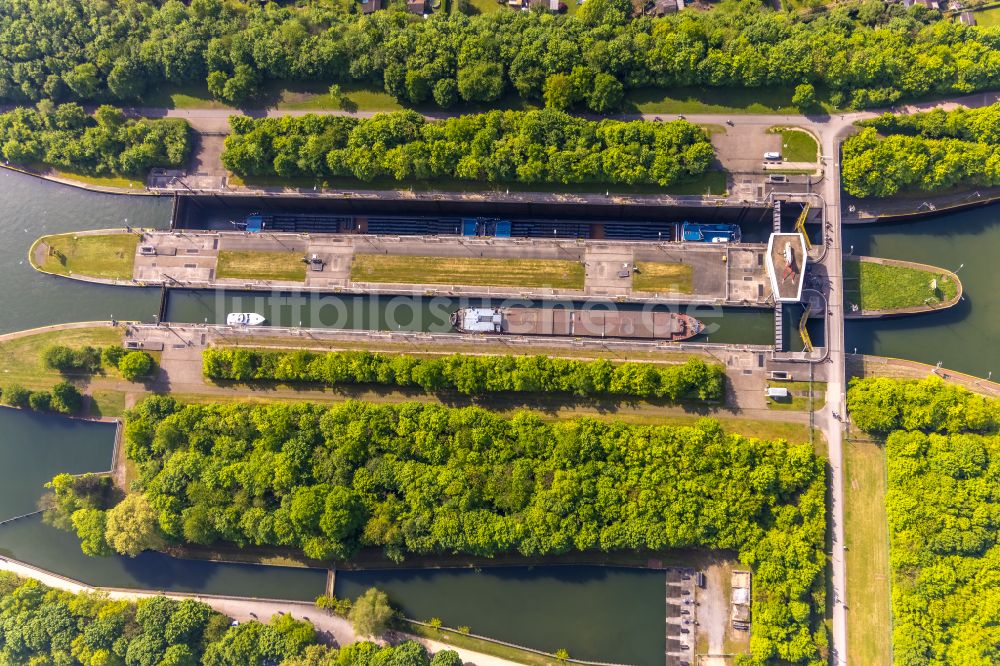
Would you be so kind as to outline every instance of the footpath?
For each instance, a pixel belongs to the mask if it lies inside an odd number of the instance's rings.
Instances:
[[[266,622],[275,614],[289,614],[299,620],[306,620],[313,624],[322,640],[336,646],[343,646],[362,640],[354,631],[349,621],[316,608],[313,604],[278,600],[175,593],[164,594],[158,592],[96,587],[8,558],[0,557],[0,570],[9,571],[25,578],[32,578],[50,587],[74,593],[105,593],[109,598],[133,601],[162,595],[175,600],[193,599],[207,604],[217,611],[239,622],[258,620]],[[394,634],[391,642],[413,640],[423,644],[431,653],[446,649],[456,650],[464,663],[479,666],[510,666],[517,663],[489,655],[406,634]]]

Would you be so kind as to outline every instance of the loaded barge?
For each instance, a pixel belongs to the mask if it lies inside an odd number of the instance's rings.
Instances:
[[[515,308],[469,308],[457,310],[451,317],[452,326],[460,332],[552,336],[651,339],[679,342],[693,337],[704,331],[704,325],[697,319],[688,315],[669,312],[585,310],[519,307]]]

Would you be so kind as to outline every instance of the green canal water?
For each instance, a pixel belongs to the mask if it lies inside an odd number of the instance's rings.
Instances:
[[[448,627],[468,626],[475,633],[551,652],[565,647],[573,657],[594,661],[608,661],[652,666],[663,663],[666,644],[664,623],[666,578],[663,571],[593,566],[520,567],[485,569],[477,573],[463,569],[372,571],[337,571],[335,592],[338,596],[354,598],[372,586],[384,590],[408,617],[425,621],[435,617]]]

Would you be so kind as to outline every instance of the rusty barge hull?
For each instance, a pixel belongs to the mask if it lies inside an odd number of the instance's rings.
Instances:
[[[504,313],[501,333],[516,335],[561,336],[568,337],[595,337],[672,340],[677,341],[690,338],[700,332],[699,322],[691,317],[665,312],[620,311],[616,312],[587,310],[519,308],[509,308]]]

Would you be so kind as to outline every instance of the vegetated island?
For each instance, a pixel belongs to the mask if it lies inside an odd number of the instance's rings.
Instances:
[[[936,311],[952,307],[958,303],[963,293],[962,283],[954,272],[920,263],[872,257],[848,257],[844,257],[843,274],[846,306],[844,318],[886,317]]]

